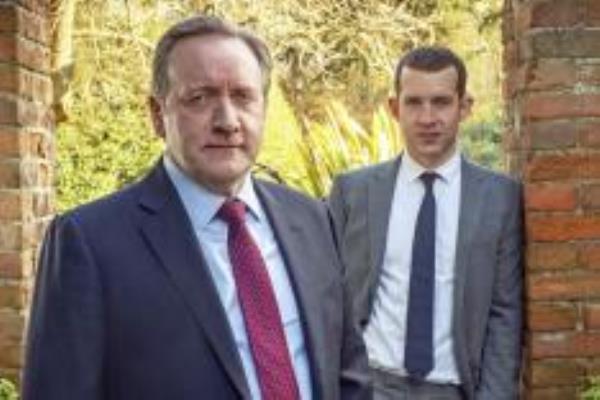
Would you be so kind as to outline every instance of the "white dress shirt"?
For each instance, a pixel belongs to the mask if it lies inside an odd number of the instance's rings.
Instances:
[[[211,192],[197,184],[181,171],[166,155],[163,159],[165,168],[179,195],[190,219],[203,255],[208,267],[227,317],[253,399],[260,400],[261,396],[256,371],[238,298],[227,246],[227,238],[228,228],[226,223],[215,216],[226,198]],[[288,274],[275,237],[259,200],[255,192],[250,174],[248,174],[236,198],[244,202],[249,210],[246,216],[246,223],[249,231],[258,247],[265,262],[283,322],[285,335],[300,393],[302,400],[312,399],[312,391],[308,360],[297,305]]]
[[[414,231],[418,212],[426,190],[419,176],[427,170],[420,165],[405,151],[402,157],[394,191],[381,276],[374,300],[372,314],[365,331],[365,339],[371,365],[405,377],[404,359],[407,309]],[[453,311],[453,296],[455,280],[455,259],[459,212],[461,175],[460,156],[457,151],[446,163],[434,170],[440,177],[435,180],[433,189],[436,205],[435,270],[434,315],[433,331],[434,347],[434,367],[425,380],[436,383],[460,383],[453,347],[452,323]]]

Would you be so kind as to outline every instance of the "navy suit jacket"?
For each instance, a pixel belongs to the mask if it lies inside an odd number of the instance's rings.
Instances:
[[[49,228],[43,245],[30,321],[26,362],[23,380],[23,400],[147,400],[250,399],[250,393],[227,319],[184,208],[160,162],[144,180],[111,196],[81,207],[55,219]],[[369,399],[370,395],[365,349],[351,316],[325,205],[276,185],[255,180],[255,186],[280,246],[298,303],[311,371],[314,399]]]

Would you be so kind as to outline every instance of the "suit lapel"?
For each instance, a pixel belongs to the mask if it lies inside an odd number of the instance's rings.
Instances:
[[[466,336],[463,331],[465,324],[464,308],[466,285],[466,274],[468,274],[471,245],[475,232],[482,219],[482,208],[484,203],[483,184],[485,175],[476,167],[462,158],[461,163],[461,187],[459,217],[455,261],[455,282],[453,312],[454,317],[454,337],[456,341],[458,367],[463,377],[471,376],[468,370],[467,346],[464,342]]]
[[[301,227],[306,226],[306,222],[301,220],[302,216],[292,212],[291,207],[284,205],[285,197],[280,196],[275,197],[263,183],[255,182],[256,191],[261,201],[273,230],[288,272],[295,295],[301,318],[306,341],[308,358],[311,366],[311,375],[313,382],[313,398],[321,398],[319,390],[327,384],[324,380],[324,366],[329,362],[326,358],[327,353],[320,349],[313,348],[315,343],[320,343],[319,336],[325,333],[320,316],[321,312],[320,296],[315,295],[315,288],[321,287],[322,282],[318,279],[321,275],[317,269],[319,264],[312,260],[307,260],[303,243],[309,242],[301,236],[307,233]]]
[[[375,179],[369,180],[368,193],[368,217],[370,248],[370,266],[375,270],[380,271],[382,265],[387,240],[386,240],[393,197],[398,170],[401,160],[401,156],[393,161],[383,164],[380,169],[376,172]],[[378,274],[373,275],[378,276]]]
[[[140,205],[146,212],[142,218],[141,227],[142,232],[152,250],[160,260],[172,282],[178,289],[196,319],[203,329],[210,343],[237,390],[243,398],[250,398],[246,380],[232,334],[216,289],[202,255],[190,222],[175,190],[162,166],[159,165],[142,185],[144,190],[140,200]]]

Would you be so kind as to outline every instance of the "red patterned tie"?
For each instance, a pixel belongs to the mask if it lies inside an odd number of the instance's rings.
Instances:
[[[285,337],[281,318],[272,286],[264,261],[258,248],[251,236],[245,224],[245,218],[246,208],[243,202],[235,200],[227,200],[218,212],[218,216],[228,224],[228,248],[239,299],[241,306],[263,400],[296,400],[300,398],[297,384]]]

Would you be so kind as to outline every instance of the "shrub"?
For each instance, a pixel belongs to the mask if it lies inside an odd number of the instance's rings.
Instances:
[[[584,385],[584,390],[581,394],[581,400],[600,400],[600,376],[593,377],[588,377]]]
[[[4,378],[0,378],[0,400],[18,400],[19,397],[16,388],[14,384],[8,380]]]

